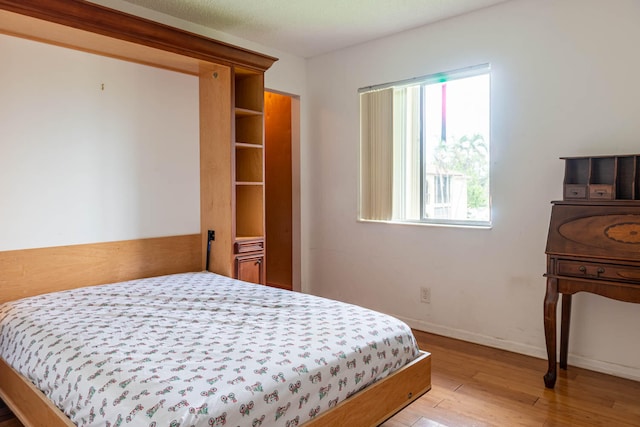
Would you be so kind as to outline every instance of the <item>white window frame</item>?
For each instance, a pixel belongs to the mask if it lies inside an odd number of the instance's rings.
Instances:
[[[491,172],[490,168],[491,146],[490,142],[491,138],[489,129],[486,141],[489,145],[488,160],[489,175],[488,190],[488,220],[429,218],[425,217],[425,198],[431,198],[435,209],[447,208],[447,204],[436,199],[438,195],[434,188],[426,188],[427,182],[424,175],[428,172],[424,163],[424,127],[422,118],[420,122],[420,199],[420,213],[419,218],[410,219],[404,218],[368,218],[363,212],[362,203],[366,178],[362,175],[363,167],[363,144],[362,140],[363,128],[362,116],[363,112],[361,96],[361,136],[358,204],[358,221],[386,222],[408,224],[447,225],[469,227],[491,228],[492,224],[491,191]],[[487,74],[490,80],[491,69],[489,64],[481,64],[475,66],[439,73],[424,76],[385,84],[360,88],[358,93],[361,95],[365,93],[393,88],[405,88],[419,85],[422,87],[430,84],[447,82]],[[454,175],[439,175],[447,178],[446,180],[450,186]],[[394,195],[394,203],[399,199],[404,199],[404,195]],[[450,192],[446,196],[451,197]],[[366,167],[371,168],[371,164]]]

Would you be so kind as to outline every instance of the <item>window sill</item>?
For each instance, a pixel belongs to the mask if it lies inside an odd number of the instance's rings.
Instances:
[[[394,225],[423,226],[432,227],[455,228],[475,229],[486,230],[491,230],[494,226],[491,224],[484,224],[461,222],[448,222],[444,223],[438,222],[414,221],[405,221],[383,220],[378,220],[362,219],[358,218],[356,222],[365,223],[374,223]]]

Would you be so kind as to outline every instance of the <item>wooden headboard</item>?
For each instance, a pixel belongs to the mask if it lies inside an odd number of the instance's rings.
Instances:
[[[66,246],[8,251],[0,252],[0,303],[17,299],[49,292],[167,274],[201,270],[201,255],[200,234],[188,235]]]

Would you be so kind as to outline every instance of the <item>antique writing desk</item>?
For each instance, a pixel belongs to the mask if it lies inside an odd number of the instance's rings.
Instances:
[[[572,294],[582,291],[589,292],[622,301],[640,303],[640,155],[622,156],[566,158],[564,193],[564,201],[553,202],[546,252],[547,256],[547,285],[544,303],[544,323],[548,360],[548,370],[544,377],[546,387],[553,388],[557,377],[556,353],[556,317],[558,296],[562,293],[560,367],[566,370]]]

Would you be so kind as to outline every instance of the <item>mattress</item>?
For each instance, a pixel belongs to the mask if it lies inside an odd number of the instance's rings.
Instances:
[[[360,307],[310,295],[250,284],[207,272],[171,275],[53,293],[6,303],[0,306],[0,356],[47,395],[78,426],[292,426],[301,424],[330,409],[368,385],[385,377],[417,357],[419,350],[409,327],[395,318]]]

